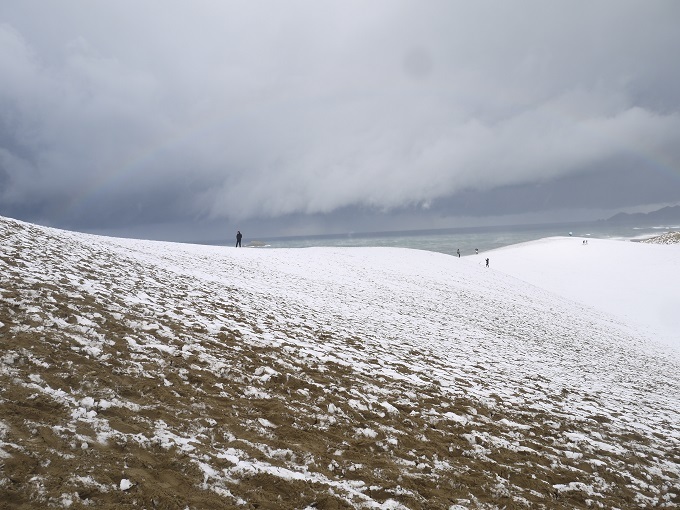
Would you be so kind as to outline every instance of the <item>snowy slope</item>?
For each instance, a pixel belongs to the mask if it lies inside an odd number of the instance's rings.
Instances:
[[[586,245],[583,238],[557,237],[502,248],[486,254],[493,260],[493,269],[500,271],[583,304],[611,314],[636,327],[647,335],[674,346],[680,351],[680,244],[652,244],[596,239],[589,239]]]
[[[190,508],[627,508],[676,507],[680,502],[680,401],[680,358],[637,323],[518,280],[520,264],[503,268],[499,251],[488,270],[474,260],[421,251],[389,248],[240,249],[105,238],[54,230],[4,219],[0,223],[2,285],[0,317],[0,499],[18,507],[31,502],[59,506]],[[551,240],[521,248],[532,266],[536,252],[554,244]],[[547,268],[540,281],[559,281],[558,269]],[[639,263],[654,273],[641,251]]]

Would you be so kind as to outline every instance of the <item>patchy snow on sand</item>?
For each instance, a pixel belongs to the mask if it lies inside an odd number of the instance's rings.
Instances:
[[[437,497],[435,508],[500,508],[510,505],[551,509],[554,499],[612,506],[639,494],[637,505],[674,507],[680,492],[680,422],[680,355],[667,344],[678,330],[667,311],[678,309],[678,247],[595,240],[549,239],[461,259],[438,253],[394,248],[240,249],[97,237],[1,220],[2,328],[5,352],[0,359],[0,404],[14,411],[0,422],[0,456],[12,461],[20,455],[44,455],[41,472],[25,474],[25,487],[19,460],[12,478],[0,476],[0,489],[14,482],[34,500],[60,507],[61,494],[88,494],[86,502],[101,500],[130,504],[155,488],[171,486],[182,473],[199,472],[171,496],[184,496],[190,486],[219,498],[196,506],[243,506],[251,498],[301,495],[300,484],[313,493],[296,502],[302,509],[323,495],[354,508],[424,508]],[[153,483],[154,463],[171,456],[172,475]],[[9,393],[21,396],[28,406],[13,406]],[[27,420],[18,412],[36,403]],[[62,469],[73,469],[73,477],[65,481]],[[46,469],[49,464],[62,467],[53,475]],[[46,429],[37,419],[51,420]]]

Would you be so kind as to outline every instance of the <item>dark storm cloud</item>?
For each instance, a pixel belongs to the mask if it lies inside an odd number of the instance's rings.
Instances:
[[[679,68],[675,62],[680,44],[680,4],[674,1],[524,2],[323,2],[125,1],[117,2],[5,0],[0,13],[0,213],[89,228],[204,219],[243,221],[279,218],[331,222],[374,212],[402,219],[410,212],[494,216],[561,209],[626,207],[671,200],[680,178],[680,115]]]
[[[504,214],[513,215],[529,213],[539,213],[546,210],[597,209],[604,211],[625,207],[633,207],[645,204],[675,203],[680,195],[680,179],[669,173],[661,173],[650,178],[648,169],[632,164],[628,161],[619,161],[617,165],[608,168],[574,175],[544,182],[520,185],[503,186],[486,191],[468,190],[457,193],[455,196],[435,202],[431,207],[432,212],[449,217],[468,216],[482,216],[496,214],[496,210],[502,210]]]

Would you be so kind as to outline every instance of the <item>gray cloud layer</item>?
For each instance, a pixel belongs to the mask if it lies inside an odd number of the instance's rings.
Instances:
[[[385,211],[424,209],[452,215],[465,213],[456,204],[487,204],[466,209],[473,215],[500,215],[572,207],[618,207],[680,199],[680,68],[676,61],[680,43],[680,4],[674,1],[522,2],[379,1],[375,2],[73,1],[51,2],[4,0],[0,12],[0,213],[90,228],[209,218],[239,221],[295,215],[331,214],[351,208]],[[620,184],[633,182],[648,190],[638,194]]]

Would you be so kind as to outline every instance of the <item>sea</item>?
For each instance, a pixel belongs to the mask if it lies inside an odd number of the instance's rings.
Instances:
[[[461,257],[483,252],[515,244],[556,236],[584,237],[588,239],[614,239],[635,241],[660,235],[666,232],[680,229],[680,226],[651,226],[647,227],[622,225],[603,222],[586,222],[588,223],[525,225],[402,231],[283,237],[264,239],[249,239],[243,246],[266,249],[277,248],[341,247],[398,247],[425,250],[455,255],[460,251]]]

